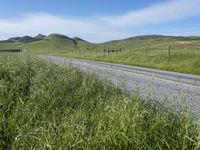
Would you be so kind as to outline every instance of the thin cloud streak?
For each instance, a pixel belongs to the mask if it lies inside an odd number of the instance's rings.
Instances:
[[[20,36],[25,34],[28,35],[34,36],[39,33],[47,35],[51,33],[56,33],[65,34],[69,36],[81,36],[81,37],[94,42],[102,41],[111,39],[115,39],[117,37],[126,37],[127,35],[126,33],[120,32],[115,30],[115,31],[108,27],[104,26],[96,20],[94,18],[94,21],[86,19],[82,20],[75,19],[62,17],[49,14],[45,13],[38,13],[34,14],[27,14],[18,19],[4,20],[0,20],[0,34],[2,38],[14,36]]]
[[[118,16],[102,17],[100,19],[108,24],[112,25],[112,26],[121,28],[134,27],[140,27],[146,25],[158,24],[173,21],[177,21],[194,17],[200,16],[200,11],[199,7],[200,5],[200,1],[198,0],[170,0],[161,3],[155,4],[146,8],[142,9],[143,10],[132,11],[123,15]]]

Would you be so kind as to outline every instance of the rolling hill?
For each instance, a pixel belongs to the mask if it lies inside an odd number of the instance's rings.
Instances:
[[[40,34],[35,37],[26,36],[22,37],[15,37],[4,41],[0,41],[0,49],[13,48],[25,48],[31,52],[36,53],[57,53],[59,50],[64,51],[87,50],[102,51],[105,49],[118,49],[120,48],[124,50],[129,50],[142,49],[148,47],[160,49],[166,48],[169,45],[179,45],[179,46],[195,44],[200,43],[200,37],[179,37],[173,36],[153,35],[149,35],[137,36],[125,39],[106,42],[104,43],[94,44],[96,43],[91,43],[80,38],[79,37],[71,38],[67,36],[59,34],[50,34],[49,36],[45,36]]]
[[[21,37],[11,38],[7,40],[3,41],[0,42],[0,49],[19,48],[24,48],[33,53],[57,53],[59,49],[60,50],[75,50],[80,48],[85,47],[92,45],[92,44],[82,39],[77,37],[73,38],[68,37],[63,35],[57,34],[51,34],[48,36],[44,36],[40,34],[38,36],[34,37],[27,36]]]

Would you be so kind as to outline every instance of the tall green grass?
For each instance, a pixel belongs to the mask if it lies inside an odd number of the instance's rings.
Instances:
[[[98,149],[184,149],[200,149],[200,137],[199,130],[200,122],[192,122],[184,111],[178,115],[172,111],[170,112],[161,106],[151,104],[151,101],[143,101],[137,97],[126,94],[121,90],[102,80],[97,77],[70,67],[64,67],[55,65],[31,56],[23,55],[11,55],[5,54],[0,56],[0,148],[5,149]]]

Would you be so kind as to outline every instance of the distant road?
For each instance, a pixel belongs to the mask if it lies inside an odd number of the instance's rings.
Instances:
[[[169,106],[177,105],[181,105],[182,107],[186,107],[191,108],[191,110],[200,115],[200,76],[191,75],[179,73],[164,71],[153,69],[125,65],[108,63],[89,60],[77,59],[71,58],[67,58],[55,56],[39,56],[48,59],[55,63],[59,64],[70,65],[79,68],[84,71],[88,71],[98,75],[102,78],[110,81],[114,84],[121,87],[125,88],[125,89],[136,93],[143,97],[147,97],[163,103]]]

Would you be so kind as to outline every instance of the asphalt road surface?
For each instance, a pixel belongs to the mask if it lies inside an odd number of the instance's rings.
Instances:
[[[104,79],[108,80],[117,86],[121,87],[138,95],[145,99],[146,98],[150,98],[169,107],[177,106],[175,107],[179,108],[189,108],[193,112],[199,116],[200,116],[200,76],[191,75],[179,73],[164,71],[153,69],[124,65],[100,62],[89,60],[77,59],[71,58],[67,58],[55,56],[39,56],[49,60],[54,63],[61,65],[69,65],[91,73],[93,73]]]

